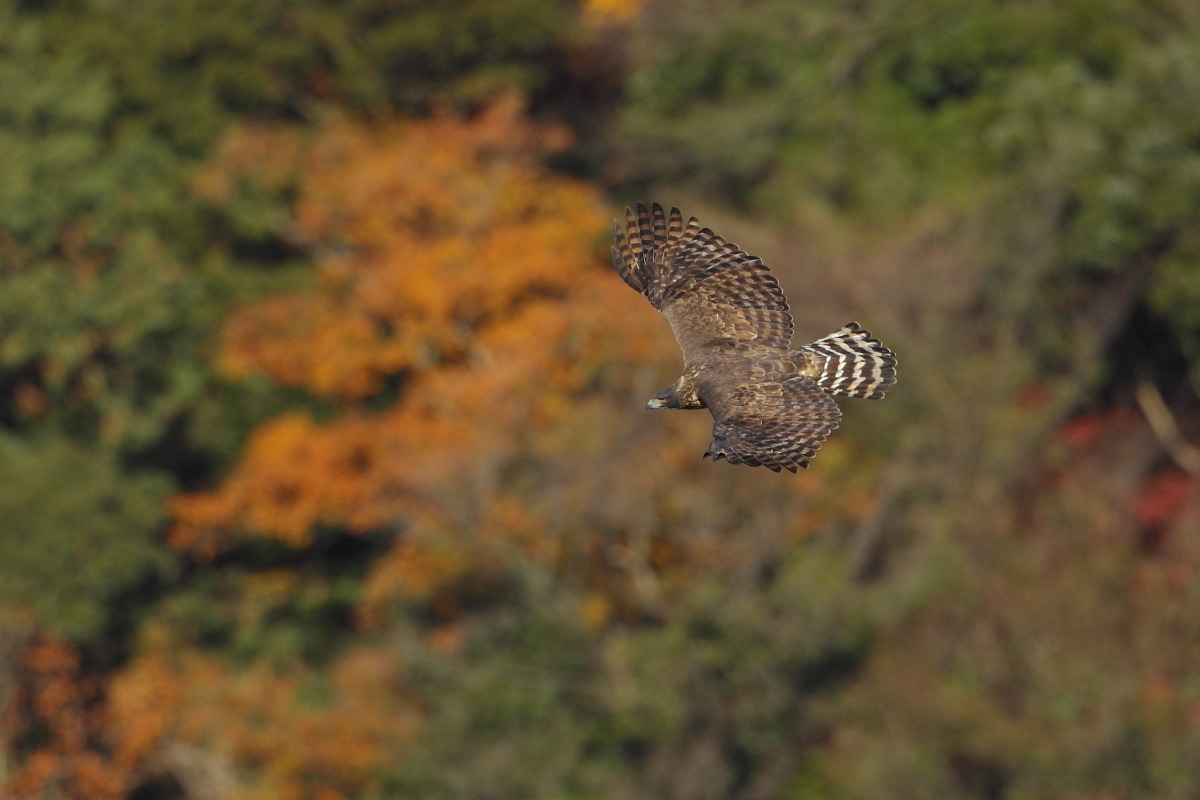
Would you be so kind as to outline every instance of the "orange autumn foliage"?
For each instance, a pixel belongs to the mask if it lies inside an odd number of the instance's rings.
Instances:
[[[395,599],[415,599],[452,609],[455,582],[487,582],[509,555],[567,564],[603,594],[624,595],[606,607],[657,601],[655,571],[720,564],[722,537],[744,518],[726,516],[728,507],[755,516],[771,505],[745,506],[745,499],[774,495],[797,508],[780,533],[799,536],[823,510],[798,498],[785,484],[699,462],[700,445],[711,423],[707,416],[638,414],[646,396],[678,368],[678,353],[663,321],[616,277],[607,261],[609,218],[594,187],[547,171],[538,159],[567,140],[563,132],[526,121],[517,98],[506,97],[469,120],[447,115],[368,126],[332,118],[311,139],[286,138],[277,131],[243,127],[233,132],[199,188],[215,199],[228,201],[248,185],[290,191],[295,198],[286,234],[311,252],[317,276],[313,287],[255,302],[235,314],[225,327],[221,364],[231,377],[256,373],[312,393],[329,409],[323,420],[296,410],[265,421],[251,436],[239,461],[217,489],[175,498],[171,543],[180,550],[211,557],[234,535],[265,536],[303,548],[322,531],[394,535],[395,546],[368,570],[358,612],[362,621],[374,620]],[[808,488],[840,484],[834,468],[850,464],[832,442],[823,453],[825,472],[808,479]]]
[[[591,22],[629,24],[643,11],[644,0],[586,0],[582,5],[584,19]]]
[[[15,799],[53,797],[68,800],[103,800],[125,797],[126,774],[104,755],[100,732],[103,728],[99,680],[83,669],[78,648],[68,642],[42,635],[27,645],[23,653],[25,724],[36,731],[25,730],[40,745],[23,760],[19,770],[0,783],[0,794]]]
[[[217,490],[176,498],[172,541],[180,549],[212,555],[233,532],[243,530],[304,546],[321,526],[357,532],[382,529],[412,531],[409,544],[422,540],[421,530],[444,528],[481,530],[478,509],[499,501],[488,491],[504,461],[538,446],[538,433],[568,423],[597,376],[617,360],[672,356],[652,313],[609,272],[602,244],[607,225],[596,191],[578,181],[548,173],[537,160],[548,150],[566,143],[564,132],[525,121],[518,99],[508,96],[470,120],[447,116],[368,127],[332,119],[308,142],[282,137],[277,131],[246,128],[233,132],[200,189],[225,201],[248,182],[275,189],[294,180],[297,198],[287,234],[310,247],[317,271],[315,287],[256,302],[235,315],[226,325],[221,362],[228,375],[265,374],[280,384],[300,386],[331,404],[336,414],[322,423],[299,411],[268,420],[253,434],[238,465]],[[636,308],[620,325],[612,325],[613,308]],[[294,166],[295,174],[274,161],[274,153]]]
[[[398,122],[369,129],[341,120],[332,121],[306,147],[280,143],[276,132],[242,129],[231,135],[214,168],[227,174],[206,177],[199,185],[213,197],[224,200],[237,182],[228,173],[243,173],[269,186],[284,183],[286,174],[263,149],[263,140],[292,164],[304,164],[289,235],[313,248],[318,273],[316,290],[263,300],[229,321],[222,359],[228,373],[264,372],[281,383],[299,385],[332,399],[359,400],[383,390],[386,380],[406,370],[423,370],[466,355],[478,330],[501,321],[521,306],[545,296],[560,296],[573,286],[582,267],[591,266],[591,237],[604,226],[594,194],[579,183],[542,174],[533,157],[545,148],[566,143],[563,130],[537,128],[522,120],[517,98],[507,98],[470,121],[445,116],[419,122]]]
[[[408,757],[429,715],[429,697],[411,697],[404,652],[459,655],[470,639],[472,605],[494,601],[533,560],[580,587],[578,617],[590,630],[660,612],[672,593],[698,574],[754,561],[759,544],[730,542],[737,530],[759,529],[781,538],[800,535],[824,510],[789,483],[700,461],[700,445],[712,422],[707,415],[640,414],[645,398],[677,369],[679,356],[665,323],[606,264],[609,221],[594,188],[548,172],[538,161],[564,134],[526,122],[512,97],[473,117],[398,121],[369,128],[339,118],[308,138],[263,128],[237,128],[197,187],[215,200],[235,203],[239,192],[288,192],[296,199],[282,231],[310,252],[316,277],[310,287],[257,301],[238,311],[225,325],[220,362],[229,377],[257,374],[312,395],[323,414],[294,409],[261,422],[220,486],[174,499],[171,544],[201,559],[219,554],[234,537],[267,537],[301,549],[331,531],[389,545],[366,564],[348,602],[356,645],[322,653],[319,667],[285,649],[234,658],[201,649],[166,618],[145,625],[137,656],[111,680],[107,709],[114,759],[126,770],[146,773],[183,751],[204,762],[209,784],[227,775],[219,796],[237,799],[374,796],[381,776]],[[248,637],[303,579],[285,567],[242,577],[227,613]],[[834,486],[854,462],[833,443],[822,453],[827,472],[809,478],[808,487]]]
[[[402,751],[419,732],[417,708],[393,689],[400,666],[394,649],[355,648],[322,671],[300,664],[273,666],[261,661],[248,665],[232,665],[217,657],[178,648],[167,631],[151,629],[143,652],[110,681],[108,722],[118,759],[127,764],[151,763],[173,744],[206,756],[197,772],[227,800],[325,798],[349,798],[367,793],[391,752]]]

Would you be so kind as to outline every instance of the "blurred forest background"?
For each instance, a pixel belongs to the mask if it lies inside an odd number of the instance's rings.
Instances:
[[[1200,6],[1193,0],[859,0],[440,0],[163,0],[9,0],[0,16],[0,795],[18,800],[474,800],[918,798],[1196,798],[1200,792]],[[646,398],[677,375],[679,357],[666,325],[608,266],[609,221],[637,199],[677,205],[768,261],[789,295],[804,342],[856,318],[900,354],[900,383],[883,403],[845,403],[845,426],[798,476],[703,462],[709,415],[643,412]]]

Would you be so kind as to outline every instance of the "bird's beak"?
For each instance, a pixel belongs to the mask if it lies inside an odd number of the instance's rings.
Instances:
[[[646,409],[660,409],[666,407],[665,403],[662,399],[658,398],[652,398],[646,405]]]

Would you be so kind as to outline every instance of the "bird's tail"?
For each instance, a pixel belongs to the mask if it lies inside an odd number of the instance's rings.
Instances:
[[[801,348],[810,361],[815,360],[818,367],[817,383],[830,394],[872,399],[882,398],[887,389],[897,382],[895,354],[855,322],[851,322],[837,331]]]

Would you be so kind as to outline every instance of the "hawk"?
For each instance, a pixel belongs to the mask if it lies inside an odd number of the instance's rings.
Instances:
[[[666,213],[657,202],[650,210],[640,202],[636,211],[627,207],[625,229],[614,219],[613,264],[625,283],[640,293],[667,319],[682,352],[685,368],[676,382],[653,395],[646,408],[709,409],[714,419],[712,440],[704,456],[774,470],[804,468],[841,418],[834,395],[878,399],[896,382],[896,357],[891,351],[854,321],[813,343],[792,350],[793,323],[783,291],[762,261],[691,218],[685,224],[678,208]]]

